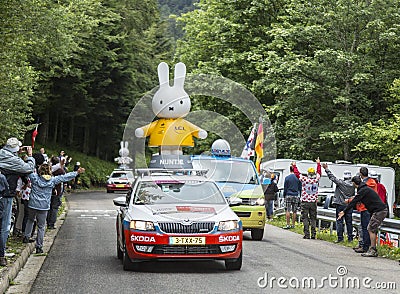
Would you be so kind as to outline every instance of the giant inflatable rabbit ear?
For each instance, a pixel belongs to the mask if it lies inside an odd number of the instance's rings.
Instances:
[[[128,149],[128,143],[129,145],[128,141],[125,141],[125,148]]]
[[[186,73],[186,67],[184,63],[180,62],[175,65],[174,80],[174,87],[177,87],[182,89],[184,88],[184,84]]]
[[[169,86],[169,68],[167,63],[163,62],[161,62],[158,66],[158,72],[160,88],[163,87]]]
[[[120,143],[121,149],[120,150],[124,149],[124,143],[122,140]]]

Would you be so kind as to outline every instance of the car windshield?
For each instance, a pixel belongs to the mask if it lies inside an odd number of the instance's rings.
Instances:
[[[244,184],[258,184],[258,178],[255,170],[253,165],[250,162],[242,161],[222,160],[212,159],[193,159],[192,164],[195,169],[207,169],[207,177],[208,177],[217,182],[232,182]]]
[[[110,177],[113,178],[133,178],[133,173],[131,172],[113,172]]]
[[[144,204],[148,205],[161,204],[180,204],[184,203],[199,204],[225,204],[225,198],[219,190],[215,183],[211,182],[191,181],[174,181],[146,181],[139,183],[138,187],[135,193],[134,202],[133,203],[137,205]]]

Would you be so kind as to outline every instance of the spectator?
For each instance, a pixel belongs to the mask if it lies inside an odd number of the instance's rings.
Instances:
[[[339,212],[344,210],[347,206],[346,201],[355,195],[355,188],[351,181],[351,171],[344,171],[343,175],[343,179],[337,179],[333,174],[328,168],[328,164],[324,163],[322,165],[328,177],[336,186],[333,199],[333,203],[336,209],[336,228],[338,239],[334,242],[339,243],[344,241],[343,235],[344,231],[343,218],[338,219]],[[352,219],[352,211],[348,211],[345,216],[345,220],[347,232],[347,238],[348,242],[353,242],[353,237],[352,230],[353,232]]]
[[[61,150],[58,157],[59,157],[60,162],[61,161],[63,157],[64,159],[65,155],[65,151]]]
[[[16,197],[17,191],[16,193],[17,184],[19,177],[32,173],[34,170],[35,160],[32,156],[32,149],[29,145],[23,148],[27,153],[28,156],[26,162],[18,156],[18,152],[20,151],[22,144],[17,138],[9,138],[5,146],[0,151],[0,170],[7,180],[9,188],[9,194],[4,196],[0,200],[1,229],[0,238],[0,261],[3,266],[7,264],[7,261],[5,257],[5,249],[8,237],[9,237],[11,223],[13,198]]]
[[[378,174],[377,173],[377,172],[372,170],[370,173],[370,177],[375,180],[377,187],[377,192],[382,201],[386,206],[389,212],[389,208],[387,200],[387,192],[385,186],[381,183],[380,183]],[[389,217],[389,213],[388,213],[386,217]]]
[[[365,183],[359,176],[356,176],[351,179],[356,188],[357,186],[357,194],[354,198],[344,210],[339,213],[339,219],[343,217],[347,212],[355,207],[356,203],[360,202],[364,204],[366,208],[371,215],[371,217],[367,227],[371,244],[367,252],[362,254],[362,256],[367,257],[374,257],[378,256],[376,245],[376,240],[378,229],[381,224],[387,213],[387,209],[385,205],[380,198],[378,194]]]
[[[300,200],[301,188],[302,188],[301,183],[294,173],[293,164],[290,167],[290,174],[285,177],[284,183],[284,187],[283,196],[285,200],[286,220],[287,225],[282,228],[286,229],[290,229],[295,227],[295,225],[297,214],[296,214],[299,209],[300,204]],[[290,225],[290,213],[292,213],[292,225]]]
[[[264,193],[265,199],[265,203],[267,215],[267,220],[272,220],[273,218],[273,205],[275,198],[277,194],[276,194],[279,190],[274,180],[275,177],[274,174],[269,173],[264,171],[263,173],[262,180],[262,185]]]
[[[311,224],[311,239],[316,239],[316,230],[317,210],[318,190],[318,186],[321,175],[321,169],[320,160],[321,159],[317,158],[317,173],[313,167],[308,168],[307,176],[301,175],[296,166],[295,162],[292,163],[293,167],[294,173],[299,179],[302,184],[301,201],[301,212],[304,228],[304,239],[310,239],[310,232],[309,228]]]
[[[24,234],[23,242],[26,243],[33,241],[29,238],[32,232],[33,223],[36,217],[37,221],[38,231],[36,239],[36,253],[43,253],[43,240],[45,232],[45,227],[47,212],[50,208],[50,205],[52,190],[57,184],[71,180],[79,174],[85,171],[82,167],[76,172],[71,172],[64,175],[52,176],[51,165],[47,164],[43,164],[39,167],[38,174],[33,173],[29,175],[32,185],[32,189],[28,205],[29,208],[27,225]]]
[[[79,174],[75,179],[71,180],[73,181],[72,186],[72,187],[74,190],[77,189],[79,180]],[[79,161],[74,165],[74,169],[72,170],[76,171],[78,170],[80,166],[80,162]]]
[[[371,243],[367,227],[370,220],[370,214],[367,209],[363,203],[360,202],[356,204],[356,208],[360,215],[360,221],[361,223],[359,233],[360,238],[359,239],[359,245],[353,249],[358,253],[363,253],[367,252],[371,244]],[[377,192],[377,186],[375,181],[368,176],[368,167],[361,167],[359,172],[361,179],[365,184],[376,192]]]
[[[47,164],[48,160],[48,156],[45,152],[45,150],[42,146],[42,148],[40,148],[40,152],[44,158],[44,162],[46,162]]]
[[[62,197],[64,189],[64,184],[62,183],[58,183],[53,189],[50,204],[50,209],[47,216],[47,228],[50,229],[55,229],[55,224],[57,219],[59,207],[61,206],[62,202]],[[55,176],[64,175],[65,173],[64,166],[64,162],[59,163],[59,158],[55,156],[53,156],[50,160],[51,165],[58,166],[57,170],[52,170],[52,175]]]

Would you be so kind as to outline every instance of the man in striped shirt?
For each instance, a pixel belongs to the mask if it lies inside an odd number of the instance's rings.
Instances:
[[[302,219],[304,227],[304,239],[310,239],[310,224],[311,226],[311,239],[316,239],[316,229],[317,211],[318,189],[319,182],[321,175],[321,167],[320,160],[318,157],[316,160],[317,165],[317,169],[315,172],[315,168],[311,167],[307,169],[307,176],[301,175],[294,161],[292,165],[296,176],[302,184],[301,199],[300,197],[301,205],[301,211]]]

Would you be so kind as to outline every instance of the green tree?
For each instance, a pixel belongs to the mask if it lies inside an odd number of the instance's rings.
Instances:
[[[268,56],[264,65],[266,83],[275,94],[278,107],[276,131],[280,139],[280,150],[287,150],[298,157],[309,157],[319,155],[323,158],[343,158],[349,161],[361,156],[357,153],[351,152],[359,142],[360,126],[370,121],[374,121],[387,115],[384,96],[387,87],[399,74],[399,66],[391,61],[396,58],[399,41],[398,26],[399,17],[398,10],[399,1],[343,1],[292,1],[287,5],[285,14],[280,17],[278,22],[270,32],[273,40],[268,47]]]
[[[208,0],[210,1],[200,1],[196,10],[186,13],[177,19],[183,25],[184,37],[178,40],[175,59],[183,62],[187,65],[189,73],[204,73],[223,76],[241,84],[246,88],[252,91],[262,104],[269,105],[273,104],[273,97],[270,92],[259,86],[256,82],[263,79],[264,73],[259,71],[260,63],[263,59],[266,51],[266,45],[271,39],[267,34],[272,23],[276,21],[285,1],[227,1]],[[193,109],[206,109],[212,111],[221,112],[237,125],[246,138],[250,131],[251,123],[240,110],[227,103],[212,97],[193,97]],[[215,136],[209,136],[209,138],[199,143],[205,145],[210,145]],[[220,89],[221,93],[229,90],[229,85],[224,89]]]
[[[341,158],[349,160],[360,160],[362,154],[354,148],[361,140],[359,135],[364,124],[381,118],[386,120],[388,113],[384,97],[389,84],[400,75],[397,61],[399,38],[398,26],[399,20],[398,1],[354,1],[350,0],[328,1],[200,1],[199,9],[184,15],[180,18],[184,25],[185,36],[178,44],[176,59],[182,60],[195,72],[220,74],[244,85],[252,91],[266,107],[274,126],[280,157],[311,158],[318,156],[327,160]],[[212,108],[215,104],[203,100],[203,104]],[[233,118],[238,112],[229,113]],[[237,120],[238,125],[245,121]]]

